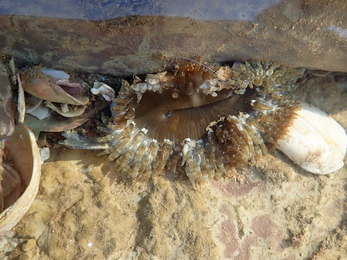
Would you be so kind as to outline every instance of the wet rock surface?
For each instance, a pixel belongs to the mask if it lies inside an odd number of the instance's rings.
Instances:
[[[215,62],[235,60],[242,61],[251,59],[276,62],[287,66],[312,68],[331,71],[347,71],[347,46],[346,42],[347,24],[345,13],[346,1],[334,1],[330,3],[319,1],[255,1],[232,1],[226,6],[218,1],[213,7],[206,1],[191,3],[177,1],[174,6],[167,1],[159,3],[152,1],[145,1],[147,8],[135,3],[115,6],[102,2],[97,4],[92,1],[84,1],[77,7],[75,2],[65,0],[65,6],[70,6],[77,11],[68,11],[64,8],[60,8],[41,0],[39,5],[34,1],[18,5],[8,1],[2,2],[0,6],[1,14],[0,54],[15,56],[19,68],[25,64],[39,64],[52,68],[90,72],[109,73],[115,75],[127,75],[144,73],[161,69],[168,59],[200,56],[204,61]]]
[[[2,255],[7,255],[8,259],[33,255],[35,259],[147,259],[151,257],[163,259],[234,259],[298,259],[329,254],[346,257],[346,232],[344,225],[345,194],[343,176],[346,172],[345,168],[332,178],[312,176],[294,172],[293,168],[270,156],[263,161],[263,167],[253,171],[249,169],[240,174],[235,173],[240,182],[230,179],[208,182],[195,191],[188,181],[175,181],[162,177],[157,177],[149,183],[113,183],[111,175],[103,173],[108,166],[101,166],[92,152],[68,151],[59,151],[55,150],[50,162],[45,163],[43,170],[43,178],[39,195],[29,212],[12,233],[2,239],[5,245],[17,241],[18,245]],[[275,171],[268,167],[269,163],[275,166]]]

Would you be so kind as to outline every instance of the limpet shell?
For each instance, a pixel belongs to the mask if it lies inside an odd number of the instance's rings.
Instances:
[[[21,189],[25,191],[21,195],[15,202],[0,213],[0,237],[4,235],[16,225],[28,210],[33,202],[38,191],[41,172],[41,165],[39,149],[36,143],[34,134],[24,125],[17,125],[13,134],[4,141],[4,147],[5,155],[8,156],[10,164],[17,172],[21,180]]]

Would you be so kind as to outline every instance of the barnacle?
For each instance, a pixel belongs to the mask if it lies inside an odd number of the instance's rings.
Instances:
[[[201,63],[181,60],[172,72],[164,72],[156,74],[148,74],[144,82],[137,77],[132,85],[123,80],[121,89],[112,109],[113,115],[108,125],[114,132],[98,139],[99,142],[110,146],[98,155],[108,154],[110,161],[115,160],[115,165],[119,171],[130,177],[146,178],[166,171],[176,173],[186,173],[190,180],[194,182],[221,176],[231,167],[243,167],[254,157],[267,151],[264,140],[274,143],[285,134],[295,115],[295,110],[299,107],[292,95],[297,86],[296,81],[305,73],[303,68],[289,68],[273,64],[256,62],[234,63],[232,67],[208,67]]]

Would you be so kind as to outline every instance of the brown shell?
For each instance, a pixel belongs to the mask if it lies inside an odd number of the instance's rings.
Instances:
[[[9,169],[8,167],[13,168],[18,176],[18,182],[16,186],[11,187],[13,182],[10,183],[4,179],[4,171],[0,171],[2,180],[1,181],[1,191],[4,191],[3,197],[4,201],[4,209],[0,214],[0,237],[13,228],[29,209],[35,198],[38,191],[41,172],[41,163],[39,149],[36,143],[34,134],[24,125],[16,125],[15,130],[11,136],[4,141],[4,150],[5,158],[1,168]],[[4,192],[7,190],[11,190],[11,192]]]
[[[15,126],[14,117],[14,105],[12,93],[11,89],[11,85],[5,65],[0,61],[0,83],[1,81],[0,90],[0,138],[7,136],[10,136],[14,130]]]

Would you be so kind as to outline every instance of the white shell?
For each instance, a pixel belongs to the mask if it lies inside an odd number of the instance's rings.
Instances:
[[[45,68],[41,68],[42,73],[44,73],[44,74],[52,77],[58,79],[63,79],[68,80],[70,77],[70,75],[63,71],[53,69]]]
[[[39,149],[40,153],[41,164],[45,161],[49,159],[50,157],[50,149],[47,147],[43,147],[45,148],[41,148]]]
[[[106,84],[99,82],[95,82],[92,89],[91,87],[91,90],[92,94],[96,95],[101,94],[104,98],[104,99],[108,101],[112,101],[115,97],[115,90],[111,88],[111,87]]]
[[[24,122],[26,106],[25,103],[25,99],[24,92],[20,78],[18,74],[15,76],[17,77],[18,87],[18,103],[17,108],[19,116],[18,115],[18,120],[21,124],[22,123]]]
[[[49,116],[50,114],[50,113],[49,109],[45,106],[41,105],[43,100],[34,96],[30,96],[30,97],[26,99],[26,113],[34,116],[41,120]]]
[[[343,167],[344,163],[343,161],[346,154],[347,142],[347,138],[345,130],[331,117],[324,112],[315,107],[301,101],[301,109],[296,111],[297,115],[293,122],[292,126],[290,127],[287,135],[277,141],[276,146],[298,165],[310,172],[318,174],[327,174],[335,171]]]

